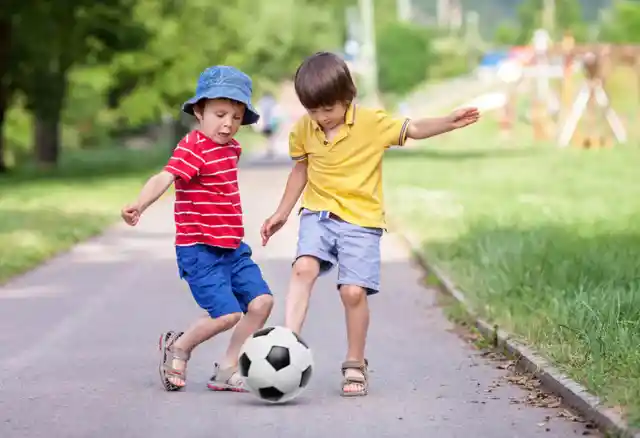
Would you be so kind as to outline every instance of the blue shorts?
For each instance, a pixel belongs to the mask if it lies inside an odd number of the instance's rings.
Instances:
[[[271,294],[270,290],[263,277],[260,269],[251,258],[252,252],[251,248],[243,242],[237,249],[229,249],[200,244],[189,246],[176,246],[177,262],[180,276],[188,283],[195,301],[202,308],[213,318],[235,313],[246,313],[249,303],[258,296]]]
[[[380,228],[371,228],[359,226],[342,220],[326,212],[319,212],[303,209],[301,213],[296,259],[302,256],[313,256],[320,261],[320,275],[327,273],[336,265],[338,266],[338,288],[342,285],[352,285],[359,286],[365,289],[368,295],[378,293],[380,284],[380,240],[384,230]]]

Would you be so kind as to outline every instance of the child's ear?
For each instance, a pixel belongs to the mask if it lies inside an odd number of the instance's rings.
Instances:
[[[194,115],[199,122],[202,122],[203,116],[203,110],[200,101],[193,106]]]

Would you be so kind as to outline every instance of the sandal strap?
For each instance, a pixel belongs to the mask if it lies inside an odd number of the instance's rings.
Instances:
[[[216,380],[225,382],[230,383],[235,374],[235,379],[233,380],[237,380],[240,378],[235,367],[224,368],[224,369],[218,367],[216,375]]]
[[[242,387],[244,386],[244,382],[242,378],[238,372],[234,371],[228,379],[226,380],[229,385],[237,387]]]
[[[172,357],[172,359],[185,361],[185,362],[189,360],[190,358],[190,353],[186,352],[185,350],[181,349],[171,346],[167,347],[167,351]]]
[[[353,383],[362,384],[366,384],[368,379],[364,376],[350,376],[348,377],[344,377],[343,380],[343,386],[347,384]]]
[[[215,384],[219,384],[235,388],[244,388],[244,380],[237,370],[237,367],[232,367],[221,369],[217,363],[214,367],[215,369],[214,374],[211,378],[211,382]]]
[[[184,370],[179,370],[165,364],[163,368],[166,374],[184,379],[186,376],[186,371]]]
[[[342,363],[342,371],[343,375],[348,369],[354,369],[359,371],[366,375],[366,374],[368,370],[368,362],[366,358],[363,363],[356,361],[350,360],[352,361],[346,361]]]
[[[175,342],[185,333],[181,332],[173,332],[170,336],[166,343],[166,352],[172,356],[171,359],[186,361],[190,359],[191,354],[182,349],[174,347]]]

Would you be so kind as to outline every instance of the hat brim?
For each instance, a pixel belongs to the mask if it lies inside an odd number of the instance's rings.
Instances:
[[[193,106],[203,99],[227,99],[236,101],[245,105],[246,109],[242,122],[242,125],[248,125],[256,123],[260,117],[256,110],[251,103],[246,97],[246,95],[236,88],[227,86],[216,86],[208,90],[193,97],[184,103],[182,107],[182,111],[190,115],[195,116]]]

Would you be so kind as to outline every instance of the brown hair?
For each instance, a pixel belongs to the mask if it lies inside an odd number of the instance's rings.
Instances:
[[[345,62],[339,56],[326,52],[318,52],[304,60],[296,72],[294,81],[296,93],[302,105],[309,110],[325,106],[331,106],[339,102],[351,102],[356,98],[357,90],[350,72]]]

